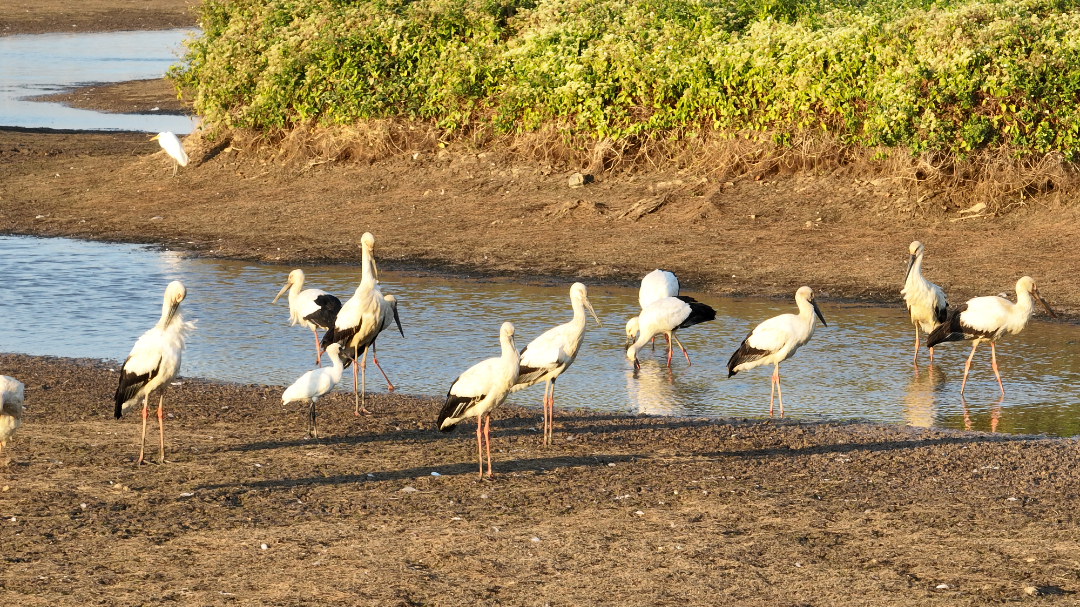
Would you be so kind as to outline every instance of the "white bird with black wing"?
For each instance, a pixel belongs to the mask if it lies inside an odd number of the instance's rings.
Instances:
[[[637,353],[655,335],[664,334],[668,337],[667,364],[670,368],[673,350],[671,344],[672,339],[678,344],[687,360],[691,364],[687,351],[675,335],[675,331],[715,319],[716,313],[711,307],[687,296],[665,297],[651,303],[639,314],[639,333],[636,341],[631,342],[628,336],[627,357],[634,362],[635,369],[639,367]]]
[[[310,401],[308,421],[310,426],[308,435],[318,439],[316,419],[315,404],[318,399],[331,391],[341,380],[344,368],[340,353],[341,348],[340,344],[334,343],[327,348],[326,352],[333,364],[331,368],[322,368],[309,371],[296,380],[290,387],[285,390],[282,396],[283,405],[296,401]]]
[[[0,375],[0,453],[11,439],[16,431],[21,425],[22,421],[24,398],[24,385],[12,377]]]
[[[188,163],[188,157],[179,138],[171,132],[161,132],[150,139],[157,140],[165,152],[172,158],[174,165],[173,176],[177,175],[178,166],[182,166],[186,167]]]
[[[639,291],[639,306],[643,310],[655,301],[669,297],[677,297],[681,289],[677,277],[671,272],[657,269],[648,274],[642,279]],[[633,342],[639,334],[639,317],[633,317],[626,323],[626,331],[628,342]]]
[[[184,321],[180,312],[180,303],[186,298],[186,288],[178,281],[173,281],[166,287],[161,317],[157,324],[138,339],[121,369],[119,383],[114,399],[115,405],[114,414],[118,420],[124,411],[142,400],[142,435],[138,463],[143,463],[149,396],[155,390],[160,389],[159,405],[157,411],[160,439],[159,462],[164,463],[163,403],[164,394],[170,383],[179,373],[187,335],[195,328],[194,323]]]
[[[291,272],[285,285],[271,303],[275,303],[288,290],[289,315],[290,327],[298,324],[313,331],[316,347],[316,358],[317,366],[321,366],[321,353],[320,340],[317,329],[328,330],[333,327],[342,305],[338,298],[319,289],[303,289],[306,274],[300,269],[296,269]]]
[[[581,283],[574,283],[570,290],[570,298],[574,315],[571,321],[548,330],[529,343],[520,353],[519,375],[511,391],[515,392],[526,388],[542,381],[546,382],[543,405],[544,411],[544,444],[549,444],[552,431],[555,380],[575,361],[584,336],[586,322],[585,308],[592,314],[598,325],[602,326],[596,315],[588,298],[586,286]]]
[[[947,304],[945,295],[941,288],[925,279],[921,272],[925,247],[920,241],[913,241],[909,247],[910,258],[904,287],[900,292],[909,311],[911,320],[915,328],[915,352],[913,361],[916,365],[920,342],[919,329],[928,335],[946,319]],[[929,348],[930,362],[933,363],[933,348]]]
[[[477,436],[481,479],[483,476],[483,462],[486,444],[488,476],[492,476],[490,448],[490,413],[493,408],[504,402],[518,378],[520,360],[514,341],[514,326],[509,322],[504,322],[500,329],[501,357],[485,360],[473,366],[459,376],[451,386],[437,420],[439,430],[447,433],[463,420],[472,417],[477,417]]]
[[[775,370],[771,377],[770,416],[773,415],[773,398],[779,395],[780,417],[783,418],[783,405],[779,377],[779,363],[794,355],[796,351],[810,340],[814,332],[815,316],[827,327],[826,323],[817,305],[813,291],[809,286],[803,286],[796,292],[795,297],[799,310],[799,314],[784,314],[768,319],[757,326],[730,358],[727,365],[730,377],[741,371],[772,363]]]

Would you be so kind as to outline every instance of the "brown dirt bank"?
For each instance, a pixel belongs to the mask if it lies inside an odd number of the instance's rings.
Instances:
[[[688,286],[721,294],[750,294],[788,297],[803,283],[816,287],[824,297],[898,301],[910,240],[920,239],[927,245],[926,275],[944,287],[954,303],[971,296],[1009,291],[1022,274],[1035,277],[1049,302],[1064,313],[1080,313],[1080,276],[1074,271],[1080,210],[1069,202],[1045,196],[1002,216],[961,220],[953,209],[914,218],[909,193],[896,183],[866,183],[842,175],[772,175],[720,183],[700,183],[671,172],[614,177],[571,190],[566,184],[572,169],[445,149],[440,155],[405,153],[379,163],[282,168],[224,144],[190,152],[192,163],[171,179],[171,162],[145,134],[89,134],[0,129],[0,232],[168,244],[210,256],[254,259],[291,264],[359,261],[359,235],[368,230],[378,237],[377,255],[386,268],[416,263],[458,272],[498,275],[542,275],[572,279],[632,282],[656,266],[676,271]],[[620,216],[642,200],[665,201],[658,211],[635,219]]]
[[[61,103],[71,107],[113,113],[178,115],[190,114],[189,107],[178,99],[174,85],[163,78],[78,87],[66,92],[32,98],[37,101]]]
[[[0,35],[33,34],[56,32],[74,32],[169,29],[196,26],[196,15],[193,9],[199,4],[199,0],[11,0],[4,3],[0,15]]]
[[[166,402],[168,465],[134,467],[139,427],[136,416],[112,420],[110,399],[118,377],[113,364],[0,354],[0,372],[24,380],[30,410],[0,469],[1,598],[9,605],[145,604],[355,605],[719,605],[983,605],[1029,598],[1042,604],[1064,604],[1080,587],[1076,518],[1078,448],[1074,441],[1030,439],[861,424],[682,419],[559,412],[554,447],[538,446],[538,411],[510,408],[498,410],[492,435],[497,478],[478,482],[471,429],[444,436],[432,428],[439,403],[433,399],[380,395],[375,414],[354,419],[349,395],[336,395],[320,403],[323,440],[304,440],[300,407],[281,408],[279,387],[225,385],[185,379]]]

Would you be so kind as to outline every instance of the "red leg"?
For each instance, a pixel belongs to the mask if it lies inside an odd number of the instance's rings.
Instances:
[[[478,421],[477,430],[478,452],[479,462],[479,475],[480,479],[483,479],[483,452],[482,429],[482,415],[477,417],[477,423]]]
[[[142,464],[144,460],[144,452],[145,438],[148,415],[148,393],[144,398],[142,413],[142,436],[140,446],[140,451],[138,459],[136,463],[138,464]]]
[[[672,345],[669,338],[668,342],[667,351],[667,366],[669,367],[671,366],[672,354],[673,354]]]
[[[913,363],[917,368],[917,361],[920,342],[919,331],[918,325],[915,325],[915,349]]]
[[[315,337],[316,353],[317,357],[316,359],[318,367],[321,367],[321,349],[320,342],[317,331],[313,326],[312,330]]]
[[[992,367],[995,373],[999,386],[1002,396],[1004,396],[1004,391],[996,361],[996,350],[994,342],[991,342],[992,354]]]
[[[159,453],[159,463],[163,464],[165,463],[164,454],[164,442],[163,419],[163,406],[164,390],[160,395],[159,402],[159,406],[157,410],[157,416],[159,423],[160,444]]]
[[[354,378],[354,415],[359,417],[360,405],[359,407],[358,385],[359,381],[357,368],[359,355],[356,346],[354,346],[353,372]]]
[[[551,388],[549,398],[548,430],[547,440],[547,444],[550,445],[552,440],[553,428],[554,406],[554,392],[555,382],[553,378],[551,381]]]
[[[971,363],[973,357],[978,344],[978,340],[976,340],[973,345],[972,350],[965,364],[965,371],[964,376],[962,381],[961,392],[961,396],[964,392],[967,378]]]
[[[368,348],[366,347],[363,355],[360,361],[361,387],[360,398],[361,402],[359,410],[365,413],[370,413],[366,408],[366,357]]]
[[[373,359],[374,363],[381,373],[386,381],[388,385],[388,391],[393,392],[395,388],[390,381],[384,371],[379,364],[377,358],[377,354],[374,343],[372,346]]]
[[[770,387],[770,405],[769,410],[770,418],[773,417],[773,406],[775,395],[775,390],[777,379],[777,372],[775,369],[774,372],[771,376]]]
[[[784,411],[782,399],[782,392],[780,384],[779,370],[777,364],[776,371],[776,384],[777,394],[779,405],[780,418],[782,419],[784,416]]]
[[[490,412],[485,415],[484,434],[487,457],[488,465],[488,479],[493,477],[491,460],[490,445]]]
[[[929,350],[930,363],[932,366],[933,360],[933,350],[932,346]]]
[[[673,333],[671,336],[679,346],[683,353],[688,363],[688,366],[692,366],[687,352],[685,348]]]

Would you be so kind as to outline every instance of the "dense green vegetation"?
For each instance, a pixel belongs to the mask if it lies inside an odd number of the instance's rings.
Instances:
[[[555,125],[562,131],[599,138],[769,131],[781,142],[796,133],[823,130],[847,143],[963,154],[979,148],[1003,148],[1016,155],[1060,152],[1070,161],[1080,155],[1080,1],[1076,0],[865,0],[204,0],[201,20],[204,31],[171,76],[196,92],[196,108],[213,126],[275,130],[313,123],[331,125],[388,117],[427,121],[449,131],[478,126],[514,133]]]

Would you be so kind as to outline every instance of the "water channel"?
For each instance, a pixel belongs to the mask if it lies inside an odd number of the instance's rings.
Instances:
[[[269,305],[292,267],[197,258],[178,252],[134,245],[95,243],[74,240],[0,236],[0,352],[123,360],[137,337],[157,321],[165,284],[179,278],[188,288],[184,317],[199,320],[184,359],[183,375],[232,382],[287,385],[313,365],[314,347],[310,330],[288,326],[286,298]],[[902,305],[870,306],[819,300],[829,327],[819,326],[812,341],[781,367],[786,413],[797,418],[864,419],[888,423],[1072,436],[1080,432],[1080,326],[1034,319],[1022,334],[1001,341],[999,362],[1007,390],[1001,400],[989,363],[989,349],[977,353],[965,400],[958,393],[968,346],[963,343],[944,344],[936,350],[935,365],[916,374],[910,362],[913,334]],[[574,366],[558,381],[557,408],[671,415],[759,417],[767,414],[770,370],[761,368],[728,379],[724,363],[746,335],[760,320],[795,309],[793,301],[719,297],[687,292],[717,309],[718,319],[680,332],[694,365],[677,356],[670,370],[663,366],[663,347],[642,352],[642,369],[635,375],[623,351],[625,321],[637,313],[636,290],[624,287],[591,285],[588,292],[604,327],[589,321],[584,347]],[[516,324],[519,347],[548,328],[571,318],[567,284],[522,284],[381,271],[381,289],[398,297],[406,338],[386,333],[378,341],[380,361],[401,393],[442,396],[458,374],[473,363],[499,354],[498,327],[506,319]],[[348,299],[359,280],[359,266],[304,267],[309,284]],[[539,407],[541,386],[512,395],[511,402]],[[373,391],[384,392],[386,385],[373,369],[368,385]],[[902,257],[897,264],[898,282],[904,269]],[[351,376],[339,389],[351,389]]]

